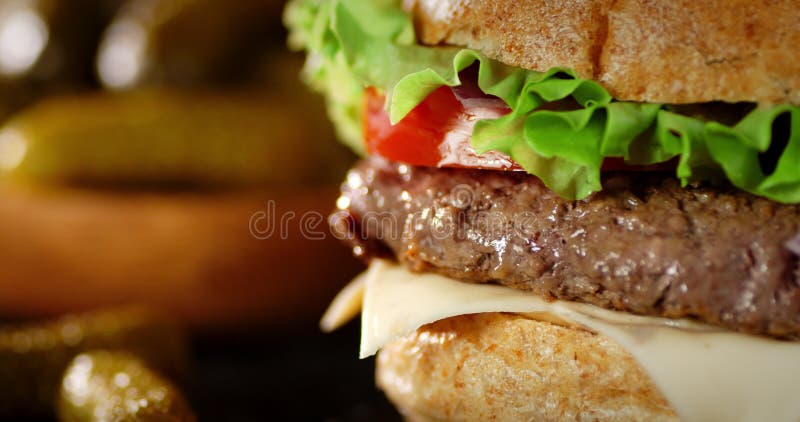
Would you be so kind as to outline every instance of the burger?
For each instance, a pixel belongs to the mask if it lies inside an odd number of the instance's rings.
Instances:
[[[334,234],[345,240],[370,267],[336,298],[322,322],[330,330],[362,312],[361,357],[378,352],[376,382],[408,420],[792,420],[800,419],[800,265],[800,1],[548,0],[407,0],[295,0],[285,11],[291,46],[308,51],[304,79],[327,97],[328,109],[342,139],[364,158],[348,172],[330,222]]]

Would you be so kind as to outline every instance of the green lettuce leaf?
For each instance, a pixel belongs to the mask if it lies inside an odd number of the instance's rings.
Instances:
[[[386,108],[392,122],[398,122],[438,87],[460,85],[459,72],[474,65],[478,67],[478,85],[483,92],[502,98],[512,111],[500,119],[480,121],[475,127],[472,142],[477,152],[498,151],[507,154],[528,172],[538,177],[551,189],[566,198],[580,199],[602,189],[600,171],[605,158],[620,157],[630,164],[646,165],[677,159],[676,175],[684,185],[691,181],[724,177],[743,190],[784,203],[800,203],[800,108],[791,104],[755,109],[733,126],[676,113],[661,105],[615,101],[603,87],[593,81],[581,79],[571,70],[559,68],[538,72],[507,66],[470,49],[416,45],[413,23],[395,0],[296,0],[289,5],[285,18],[290,31],[290,44],[309,53],[305,74],[308,84],[326,95],[332,119],[336,122],[342,138],[357,152],[364,154],[361,127],[364,88],[370,86],[383,90],[387,97]],[[788,139],[773,139],[773,127],[778,118],[789,119]],[[581,106],[575,110],[559,110],[545,105],[569,98]],[[774,169],[762,170],[761,157],[769,151],[778,157]]]

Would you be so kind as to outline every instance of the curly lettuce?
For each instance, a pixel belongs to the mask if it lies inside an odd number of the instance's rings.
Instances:
[[[604,159],[617,156],[630,164],[645,165],[677,160],[676,175],[684,185],[692,181],[723,177],[742,190],[783,203],[800,203],[800,107],[787,104],[754,109],[734,126],[680,114],[663,105],[617,101],[598,83],[580,78],[571,70],[559,68],[538,72],[505,65],[473,50],[461,48],[417,45],[412,20],[394,0],[296,0],[287,8],[286,21],[290,29],[290,45],[309,52],[305,73],[307,82],[326,95],[331,116],[345,142],[358,152],[364,154],[361,130],[364,88],[370,86],[383,90],[387,97],[386,108],[392,122],[398,122],[438,87],[460,85],[459,73],[471,66],[478,67],[478,85],[483,92],[500,98],[511,108],[511,113],[498,119],[480,121],[474,128],[472,143],[477,152],[498,151],[508,155],[529,173],[538,177],[551,189],[565,198],[581,199],[602,189],[600,173]],[[773,139],[775,121],[783,116],[789,121],[788,138]],[[560,110],[546,105],[568,99],[581,106],[573,110]],[[762,156],[777,149],[775,168],[762,169]]]

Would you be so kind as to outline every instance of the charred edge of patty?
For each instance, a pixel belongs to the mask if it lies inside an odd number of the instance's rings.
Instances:
[[[353,220],[342,231],[349,233],[345,240],[364,258],[390,256],[416,272],[434,272],[467,282],[494,283],[531,292],[549,298],[585,302],[613,310],[672,318],[688,317],[747,333],[794,339],[800,338],[800,273],[797,255],[785,246],[800,230],[800,206],[779,204],[735,189],[725,184],[695,184],[684,188],[668,173],[611,173],[604,176],[604,190],[581,201],[567,201],[552,193],[534,176],[512,172],[412,167],[372,157],[354,166],[341,190],[346,206],[337,213]]]

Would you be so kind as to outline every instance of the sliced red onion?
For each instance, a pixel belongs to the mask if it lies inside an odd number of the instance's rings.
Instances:
[[[440,145],[440,154],[442,158],[437,165],[441,167],[469,167],[485,169],[510,170],[523,170],[506,155],[496,151],[490,151],[480,155],[477,154],[471,144],[471,139],[474,127],[479,120],[500,118],[510,112],[510,108],[499,98],[483,93],[475,82],[477,77],[466,77],[462,77],[462,85],[450,88],[464,109],[464,114],[455,121]]]
[[[451,89],[455,96],[464,106],[467,110],[474,109],[482,109],[486,111],[490,118],[496,118],[509,113],[511,111],[507,104],[502,99],[483,93],[477,85],[473,82],[465,80],[462,85],[453,87]]]

